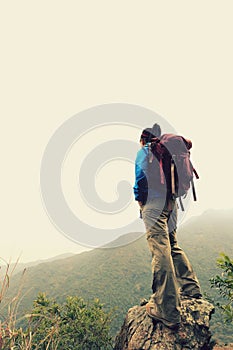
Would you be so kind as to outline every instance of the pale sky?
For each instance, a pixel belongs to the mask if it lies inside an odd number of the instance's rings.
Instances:
[[[40,167],[45,148],[55,131],[72,116],[93,106],[114,103],[127,103],[148,108],[167,120],[177,131],[193,141],[192,159],[200,175],[197,185],[198,203],[192,203],[184,219],[197,215],[210,208],[221,209],[232,208],[232,119],[233,111],[232,96],[233,84],[232,15],[233,5],[231,0],[219,1],[211,0],[190,2],[186,0],[168,1],[85,1],[46,1],[34,2],[21,0],[2,3],[0,16],[1,54],[1,226],[1,246],[0,257],[14,260],[21,254],[20,262],[42,259],[68,252],[79,252],[85,248],[69,240],[51,223],[42,203],[40,189]],[[114,200],[114,194],[111,190],[111,185],[116,185],[124,172],[124,178],[133,184],[133,164],[121,162],[102,169],[96,179],[97,192],[106,201]],[[74,189],[79,163],[87,156],[88,148],[77,144],[70,151],[63,169],[63,182],[64,195],[72,208],[76,199]],[[82,140],[90,149],[111,138],[103,126],[89,142],[87,137]],[[138,138],[138,130],[118,125],[114,137],[133,140]],[[82,207],[82,212],[73,211],[85,221],[91,215],[97,226],[110,225],[103,217]],[[111,217],[112,225],[124,225],[128,219],[126,212],[122,211],[122,217]],[[131,220],[138,215],[136,203],[132,202],[129,216]],[[113,174],[109,183],[109,172]]]

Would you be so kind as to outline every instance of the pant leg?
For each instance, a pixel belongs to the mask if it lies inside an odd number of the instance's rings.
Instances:
[[[196,294],[201,294],[200,287],[198,280],[195,274],[192,266],[187,257],[185,253],[178,245],[176,234],[177,209],[177,207],[175,206],[169,220],[169,236],[171,248],[171,253],[175,270],[176,277],[181,289],[181,294],[192,296]]]
[[[152,254],[152,265],[153,281],[152,288],[153,292],[151,299],[157,306],[159,313],[163,318],[175,323],[180,322],[180,301],[174,267],[172,259],[168,227],[169,210],[160,199],[155,199],[147,202],[144,207],[142,213],[142,217],[144,221],[147,233],[147,239],[149,248]]]

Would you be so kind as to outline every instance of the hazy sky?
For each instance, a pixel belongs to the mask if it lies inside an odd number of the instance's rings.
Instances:
[[[185,218],[197,215],[210,208],[232,208],[232,116],[233,112],[232,95],[233,86],[232,13],[233,7],[232,0],[218,1],[137,1],[133,0],[127,1],[46,1],[34,2],[22,0],[2,3],[0,24],[1,28],[1,157],[1,257],[14,260],[21,254],[21,261],[29,261],[49,257],[68,252],[79,252],[84,248],[66,239],[51,222],[43,207],[40,191],[40,172],[41,160],[46,146],[57,128],[74,115],[93,106],[116,102],[134,104],[150,109],[164,118],[180,133],[191,139],[194,143],[192,158],[200,176],[197,186],[198,202],[192,204]],[[100,127],[90,140],[86,137],[82,141],[87,147],[76,145],[71,149],[63,168],[64,195],[72,208],[75,200],[75,184],[79,164],[88,152],[88,147],[93,148],[97,142],[108,141],[113,131]],[[97,192],[107,201],[115,200],[110,184],[120,182],[119,169],[125,169],[126,179],[133,182],[133,165],[122,162],[102,169],[96,179]],[[115,138],[131,139],[138,138],[138,130],[120,125],[116,130]],[[87,221],[90,214],[96,221],[97,226],[108,225],[102,215],[83,210],[75,213]],[[132,202],[130,216],[138,215],[136,203]],[[119,219],[112,215],[111,219],[114,225],[119,224]],[[122,216],[123,223],[128,220],[123,211]],[[109,170],[113,175],[109,183]]]

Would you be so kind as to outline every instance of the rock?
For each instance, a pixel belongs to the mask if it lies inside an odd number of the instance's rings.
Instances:
[[[209,328],[209,323],[211,316],[214,311],[214,306],[205,300],[201,299],[181,299],[181,324],[177,330],[173,330],[168,328],[161,323],[154,320],[149,317],[146,312],[145,306],[135,306],[129,309],[123,325],[116,339],[114,350],[186,350],[190,349],[195,350],[208,350],[213,348],[210,340],[211,338],[211,334]]]

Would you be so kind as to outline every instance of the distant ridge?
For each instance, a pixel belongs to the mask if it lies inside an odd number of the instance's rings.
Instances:
[[[123,245],[127,245],[132,243],[134,242],[143,236],[145,234],[142,232],[132,232],[130,233],[124,234],[119,237],[115,240],[114,241],[107,244],[102,247],[98,248],[100,249],[107,248],[116,248]]]
[[[191,217],[180,226],[182,226],[189,225],[194,222],[197,222],[197,220],[209,220],[221,223],[223,219],[226,219],[233,222],[233,208],[228,208],[230,209],[209,209],[205,210],[202,214],[193,216]]]
[[[72,253],[65,253],[49,258],[45,259],[41,259],[29,262],[24,263],[20,263],[20,258],[18,263],[14,262],[9,264],[10,270],[11,271],[15,265],[16,263],[16,266],[13,272],[13,275],[22,271],[26,268],[26,269],[30,267],[40,265],[38,264],[48,263],[53,261],[65,259],[74,255],[76,255]],[[0,260],[0,266],[2,275],[5,273],[6,269],[6,263],[9,263],[7,262],[4,263],[4,262]]]

